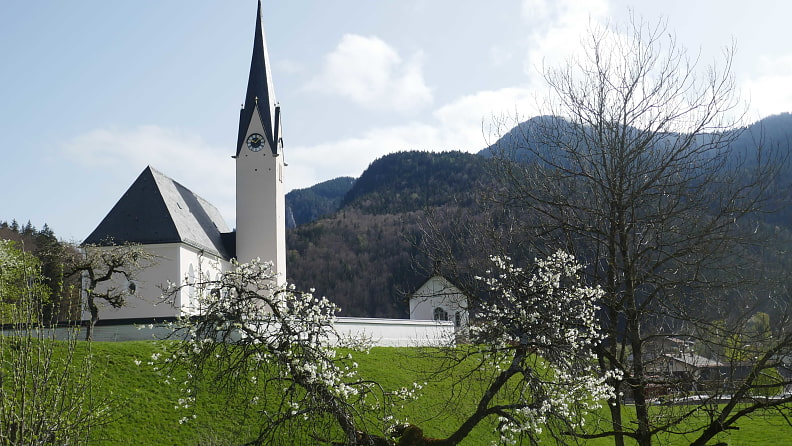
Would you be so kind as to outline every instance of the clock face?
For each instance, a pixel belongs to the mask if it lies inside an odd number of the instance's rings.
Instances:
[[[256,152],[262,150],[265,141],[263,135],[256,133],[252,133],[254,134],[249,135],[246,141],[248,147],[251,151]]]

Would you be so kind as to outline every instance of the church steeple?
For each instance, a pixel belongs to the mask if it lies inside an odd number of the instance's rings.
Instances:
[[[259,0],[252,58],[244,107],[241,112],[235,160],[236,164],[236,205],[237,213],[236,250],[237,260],[243,263],[258,258],[263,261],[271,261],[280,283],[286,279],[285,218],[285,199],[283,179],[284,160],[280,127],[280,108],[275,101],[272,84],[272,79],[262,23],[262,6]]]
[[[251,120],[258,119],[263,130],[263,135],[273,155],[280,155],[280,112],[279,107],[276,103],[268,54],[262,20],[262,10],[261,1],[259,0],[254,38],[254,43],[246,94],[243,108],[240,112],[240,117],[236,153],[237,157],[245,145],[248,131],[251,127]]]

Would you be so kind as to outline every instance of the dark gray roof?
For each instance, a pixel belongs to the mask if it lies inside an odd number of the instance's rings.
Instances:
[[[259,0],[252,57],[244,106],[240,113],[237,149],[236,155],[238,155],[243,146],[250,121],[256,116],[254,109],[258,108],[262,126],[270,147],[276,150],[277,146],[276,136],[274,132],[278,125],[275,121],[276,116],[275,105],[275,99],[267,48],[263,30],[261,2]]]
[[[228,259],[235,255],[233,245],[224,243],[232,238],[225,234],[231,232],[219,212],[213,205],[165,175],[149,166],[138,177],[98,226],[86,239],[83,243],[104,245],[128,242],[147,244],[174,243],[182,242]]]

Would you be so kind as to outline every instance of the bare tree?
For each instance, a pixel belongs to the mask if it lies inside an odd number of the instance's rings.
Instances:
[[[709,67],[700,75],[696,63],[667,31],[663,23],[653,26],[634,18],[626,30],[615,27],[591,28],[582,42],[584,55],[570,59],[564,68],[546,70],[545,75],[551,94],[544,117],[534,118],[493,149],[503,187],[493,193],[494,200],[520,216],[517,228],[539,253],[566,248],[586,264],[589,280],[604,287],[600,317],[606,339],[598,346],[598,362],[602,372],[611,374],[611,384],[635,404],[625,406],[623,398],[614,398],[610,405],[610,427],[578,431],[583,438],[613,437],[617,445],[624,445],[626,436],[645,446],[664,433],[684,433],[695,438],[692,444],[703,444],[734,424],[739,417],[761,409],[790,403],[789,397],[770,400],[752,397],[761,379],[792,347],[790,333],[780,320],[771,341],[756,347],[748,372],[733,381],[733,392],[726,396],[722,388],[713,390],[701,406],[706,406],[711,419],[701,420],[694,409],[667,408],[661,417],[650,408],[656,390],[671,383],[658,372],[651,347],[672,335],[695,341],[699,348],[739,333],[741,316],[732,312],[735,302],[754,311],[758,302],[752,292],[769,279],[755,269],[758,240],[753,230],[786,152],[758,145],[749,152],[737,153],[734,143],[740,136],[741,109],[730,70],[734,50],[726,48],[721,66]],[[636,425],[623,419],[624,407],[634,410]],[[714,403],[725,399],[729,402],[723,407]]]
[[[65,269],[67,277],[79,275],[83,278],[83,289],[86,300],[85,304],[90,312],[91,318],[86,331],[86,340],[90,340],[93,334],[93,330],[99,319],[99,307],[96,299],[102,300],[114,308],[119,308],[125,305],[127,297],[135,293],[136,286],[134,281],[143,270],[156,265],[156,259],[154,255],[146,250],[139,244],[126,243],[121,245],[97,246],[83,246],[82,250],[75,252],[65,261],[66,265]]]
[[[30,254],[15,248],[11,242],[0,241],[0,286],[4,300],[12,296],[2,315],[3,331],[0,340],[0,445],[17,445],[88,444],[93,429],[110,421],[112,406],[109,399],[94,392],[96,380],[95,373],[95,360],[91,354],[90,343],[77,343],[79,326],[56,328],[48,325],[41,304],[49,288],[43,285],[43,278],[38,260]]]

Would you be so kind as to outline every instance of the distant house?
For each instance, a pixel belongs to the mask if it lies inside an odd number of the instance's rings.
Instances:
[[[785,381],[789,382],[792,377],[792,355],[784,355],[776,358],[778,365],[777,369],[780,375]],[[792,394],[792,384],[789,384],[785,387],[784,392],[786,394]]]
[[[693,341],[674,336],[657,337],[648,343],[645,350],[646,365],[645,369],[647,373],[655,383],[657,394],[663,394],[679,391],[719,390],[732,387],[746,379],[753,369],[754,364],[750,361],[730,361],[713,359],[694,353],[694,345]]]
[[[469,298],[456,286],[443,276],[439,275],[434,275],[427,280],[411,295],[409,300],[411,320],[452,321],[457,331],[465,331],[469,325]]]
[[[725,365],[719,361],[688,352],[675,354],[664,354],[650,363],[649,368],[652,372],[680,378],[688,377],[694,380],[705,380],[717,378],[719,372]]]

